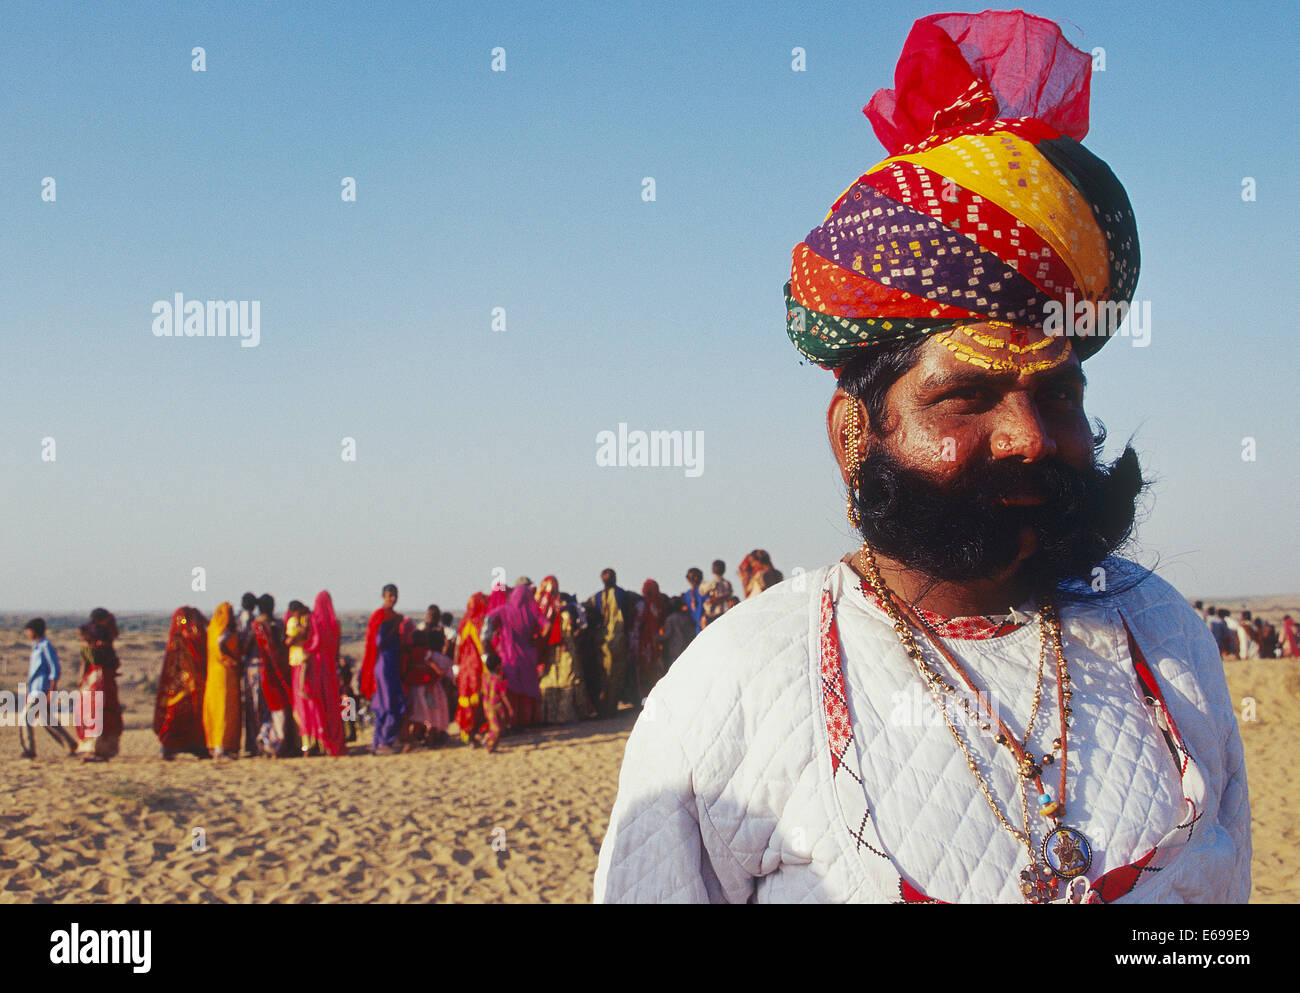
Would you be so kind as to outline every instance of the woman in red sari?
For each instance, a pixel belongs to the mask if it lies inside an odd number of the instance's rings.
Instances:
[[[481,696],[484,648],[480,640],[481,625],[488,609],[488,599],[482,592],[476,592],[469,599],[465,615],[458,630],[456,655],[458,708],[455,717],[462,741],[468,742],[484,723],[484,715]]]
[[[80,694],[80,715],[75,729],[80,742],[77,753],[86,762],[105,761],[117,755],[123,724],[117,685],[117,675],[120,665],[113,643],[119,634],[114,615],[102,607],[91,612],[90,621],[79,629],[84,644],[81,650],[82,670],[78,686]]]
[[[640,695],[639,706],[644,701],[657,681],[664,673],[662,658],[663,647],[659,637],[668,614],[668,602],[654,579],[647,579],[643,585],[641,602],[637,603],[631,648],[639,682]]]
[[[195,607],[181,607],[173,615],[158,687],[153,727],[160,741],[164,760],[171,760],[175,754],[188,752],[203,758],[209,757],[202,720],[203,696],[207,673],[207,643],[206,620]]]

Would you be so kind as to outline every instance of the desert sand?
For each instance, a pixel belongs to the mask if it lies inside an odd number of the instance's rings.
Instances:
[[[65,757],[41,730],[36,761],[19,759],[17,729],[0,727],[0,902],[587,902],[633,714],[506,737],[494,756],[459,744],[388,757],[370,757],[364,747],[367,731],[344,758],[244,759],[218,764],[189,757],[163,763],[152,731],[153,687],[160,666],[165,620],[120,618],[125,630],[119,646],[126,725],[121,756],[103,765],[88,765]],[[1300,660],[1256,660],[1224,663],[1245,746],[1253,809],[1253,902],[1300,902],[1300,842],[1295,825],[1300,806],[1291,772],[1297,754],[1293,729],[1300,724]],[[18,621],[0,628],[0,684],[10,689],[25,676],[27,649]],[[51,619],[51,634],[65,665],[64,689],[73,686],[78,664],[75,630]]]

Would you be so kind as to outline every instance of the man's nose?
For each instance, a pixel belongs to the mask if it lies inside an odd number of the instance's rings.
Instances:
[[[998,411],[998,421],[990,439],[993,457],[998,458],[1018,456],[1031,463],[1056,455],[1057,445],[1045,426],[1036,406],[1030,397],[1024,394],[1015,393],[1008,396]]]

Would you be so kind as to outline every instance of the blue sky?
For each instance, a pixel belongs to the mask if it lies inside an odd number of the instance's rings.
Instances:
[[[801,363],[785,335],[782,291],[791,252],[850,181],[885,156],[860,109],[891,77],[911,21],[941,8],[918,4],[489,4],[149,4],[5,5],[6,58],[0,64],[0,171],[8,235],[0,244],[6,386],[0,404],[2,607],[15,610],[205,608],[249,589],[308,600],[326,586],[343,608],[369,607],[387,581],[400,584],[404,606],[459,606],[494,575],[557,575],[564,588],[588,595],[608,564],[633,588],[649,575],[676,591],[686,568],[766,547],[780,569],[817,568],[851,548],[840,483],[823,432],[831,375]],[[1106,422],[1112,456],[1130,436],[1156,480],[1137,554],[1191,596],[1300,591],[1295,318],[1285,301],[1296,285],[1297,184],[1295,103],[1279,99],[1294,78],[1295,21],[1256,4],[1052,3],[1034,6],[1082,49],[1105,48],[1106,70],[1094,74],[1089,146],[1124,182],[1138,217],[1144,263],[1136,299],[1151,301],[1150,346],[1117,339],[1087,363],[1089,412]],[[154,337],[152,304],[180,292],[188,299],[260,300],[261,342]],[[704,432],[704,469],[598,467],[596,435],[628,428]],[[356,179],[356,202],[340,199],[342,178]],[[793,47],[805,48],[807,71],[791,71]],[[193,47],[205,48],[206,72],[191,71]],[[506,72],[490,71],[495,47],[506,49]],[[56,202],[40,199],[45,176],[56,179]],[[193,568],[206,569],[206,592],[191,590]],[[1255,178],[1257,201],[1241,199],[1243,177]],[[356,461],[341,459],[343,438],[355,439]],[[55,439],[55,461],[42,461],[42,439]],[[505,331],[492,330],[493,308],[505,308]],[[642,200],[643,178],[654,177],[655,201]]]

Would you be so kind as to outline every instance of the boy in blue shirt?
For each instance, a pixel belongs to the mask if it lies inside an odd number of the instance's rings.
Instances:
[[[77,742],[58,722],[57,709],[52,706],[51,697],[56,691],[61,672],[57,652],[49,639],[45,637],[46,625],[43,618],[34,618],[26,624],[25,633],[33,643],[26,687],[28,706],[19,721],[20,740],[23,758],[34,759],[36,755],[34,726],[41,725],[71,754],[76,754]],[[40,694],[39,704],[34,700]]]

